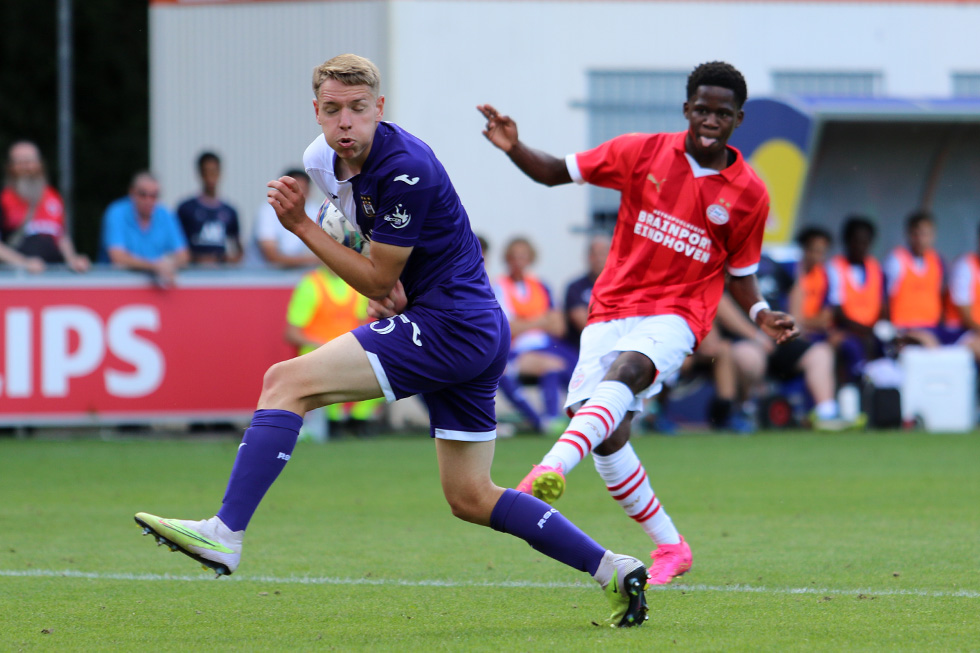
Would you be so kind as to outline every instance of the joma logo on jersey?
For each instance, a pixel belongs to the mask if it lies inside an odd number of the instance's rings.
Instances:
[[[409,185],[414,185],[419,182],[420,177],[409,178],[408,174],[403,174],[394,178],[394,181],[400,181],[405,183]]]
[[[411,215],[403,209],[402,205],[398,204],[392,212],[384,217],[384,220],[392,224],[393,228],[400,229],[408,225],[411,219]]]

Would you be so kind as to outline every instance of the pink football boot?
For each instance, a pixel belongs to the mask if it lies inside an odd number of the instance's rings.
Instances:
[[[692,568],[692,553],[683,536],[678,544],[660,544],[651,554],[653,565],[648,569],[649,581],[650,585],[661,585],[670,583],[674,578],[682,575]]]
[[[532,495],[545,502],[551,504],[562,496],[565,488],[565,477],[561,468],[542,465],[533,465],[531,472],[515,487],[518,491]]]

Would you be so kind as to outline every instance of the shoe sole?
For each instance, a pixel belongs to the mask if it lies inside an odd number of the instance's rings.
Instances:
[[[629,606],[617,627],[621,628],[641,626],[647,619],[648,606],[645,596],[645,591],[648,586],[646,568],[640,567],[627,575],[624,579],[623,585],[629,597]]]
[[[231,572],[226,565],[205,558],[186,549],[177,543],[158,532],[151,524],[144,521],[138,517],[134,517],[135,522],[143,528],[143,535],[154,535],[158,546],[165,544],[168,546],[171,552],[180,552],[200,563],[206,570],[209,569],[215,573],[217,578],[223,575],[231,575]]]
[[[551,504],[560,498],[563,494],[565,487],[565,482],[562,476],[554,472],[545,472],[532,481],[532,495],[541,500]]]
[[[648,569],[648,584],[653,585],[665,585],[671,583],[675,579],[680,577],[687,573],[692,567],[692,565],[688,565],[686,568],[673,575],[666,581],[662,583],[657,583],[652,580],[650,573],[650,569]]]

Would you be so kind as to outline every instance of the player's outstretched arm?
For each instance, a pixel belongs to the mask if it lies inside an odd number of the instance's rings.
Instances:
[[[564,160],[539,150],[528,147],[519,140],[516,122],[508,116],[502,115],[491,105],[485,104],[476,107],[487,120],[486,126],[482,133],[492,143],[507,154],[517,167],[535,181],[550,186],[570,183],[572,180]]]
[[[778,344],[784,343],[798,336],[800,332],[793,317],[786,313],[772,310],[767,308],[759,311],[755,316],[755,323]],[[728,289],[732,296],[742,309],[748,313],[753,305],[765,301],[759,290],[756,276],[752,274],[740,277],[731,277],[728,282]]]

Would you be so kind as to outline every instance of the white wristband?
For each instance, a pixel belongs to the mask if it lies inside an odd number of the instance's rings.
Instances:
[[[752,321],[754,324],[759,313],[763,310],[769,310],[770,306],[765,300],[754,303],[750,308],[748,312],[751,321]]]

